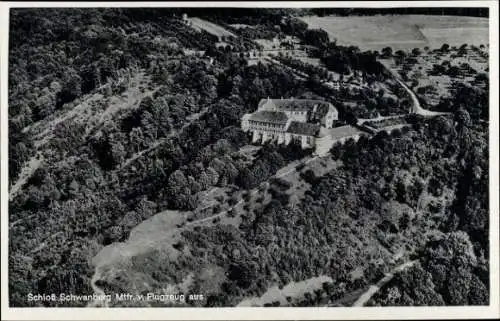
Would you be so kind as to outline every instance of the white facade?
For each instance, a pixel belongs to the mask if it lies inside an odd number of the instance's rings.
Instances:
[[[288,145],[293,142],[300,145],[303,149],[310,148],[315,148],[316,138],[315,136],[302,135],[289,133],[285,132],[277,132],[273,133],[268,131],[262,130],[252,130],[252,143],[259,143],[259,142],[263,144],[273,142],[279,145]]]
[[[241,126],[244,132],[252,132],[252,143],[272,143],[288,145],[293,142],[298,144],[304,148],[315,148],[318,134],[321,128],[329,129],[333,127],[333,122],[338,119],[338,112],[331,104],[323,101],[309,100],[282,99],[276,100],[268,98],[260,101],[256,112],[243,115],[241,122]],[[322,117],[318,119],[320,108]]]

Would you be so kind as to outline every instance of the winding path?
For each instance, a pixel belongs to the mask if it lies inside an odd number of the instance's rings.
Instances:
[[[361,307],[365,305],[372,297],[376,293],[394,277],[395,273],[402,271],[414,265],[419,260],[413,260],[415,261],[410,261],[402,264],[396,267],[390,272],[385,274],[385,276],[375,284],[370,286],[368,290],[363,293],[355,302],[352,307]]]
[[[36,155],[24,164],[24,166],[19,175],[17,180],[14,182],[10,188],[9,195],[9,201],[12,201],[17,195],[17,194],[23,187],[28,180],[39,167],[41,166],[43,159],[41,156],[39,157]]]
[[[95,266],[94,273],[90,281],[90,285],[93,291],[98,297],[100,299],[90,302],[88,306],[91,307],[102,306],[107,307],[108,303],[104,297],[106,294],[102,288],[97,285],[97,281],[101,279],[101,270],[100,266]],[[319,156],[308,156],[301,159],[290,163],[283,167],[279,170],[272,177],[276,178],[280,178],[285,176],[297,170],[296,168],[298,164],[303,164],[305,165],[321,157]],[[239,201],[228,209],[211,216],[188,222],[182,227],[179,229],[183,229],[189,226],[194,226],[201,223],[209,221],[222,216],[228,213],[232,209],[244,203],[244,199],[240,199]],[[252,196],[258,192],[258,187],[249,191]]]
[[[416,95],[407,85],[403,83],[400,79],[396,78],[396,79],[401,86],[408,92],[412,101],[412,113],[414,113],[423,116],[431,117],[450,114],[451,113],[440,112],[430,111],[423,108],[421,106]]]
[[[90,284],[93,291],[97,298],[96,300],[92,301],[88,304],[88,307],[108,307],[108,301],[105,299],[106,295],[104,291],[96,284],[97,282],[100,278],[100,270],[96,269],[96,270],[91,280]]]
[[[163,144],[176,135],[177,135],[198,119],[208,112],[208,107],[205,107],[199,112],[186,117],[187,122],[185,122],[181,128],[172,131],[165,137],[158,140],[151,146],[135,154],[125,161],[118,169],[122,170],[132,164],[136,160],[154,150]]]
[[[387,62],[380,60],[379,61],[401,86],[406,90],[410,97],[412,101],[412,108],[411,112],[419,115],[424,116],[430,117],[442,115],[448,115],[451,113],[430,111],[423,108],[422,107],[415,93],[403,82],[398,74],[392,69],[388,65],[387,67]]]
[[[300,160],[296,162],[298,163],[293,162],[289,164],[277,171],[277,173],[268,179],[284,177],[297,170],[296,167],[300,164],[306,165],[311,162],[320,157],[320,156],[308,156]],[[191,226],[211,220],[226,214],[231,210],[239,206],[245,202],[242,198],[238,202],[226,210],[220,212],[211,216],[199,219],[185,224],[185,226]],[[249,191],[249,194],[252,196],[256,194],[259,190],[259,186]]]

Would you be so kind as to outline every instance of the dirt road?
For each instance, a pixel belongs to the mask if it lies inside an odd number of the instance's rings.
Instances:
[[[42,159],[34,156],[27,162],[26,162],[20,173],[18,178],[16,182],[10,187],[9,196],[9,201],[11,201],[16,197],[17,193],[21,190],[24,185],[33,174],[40,166],[42,163]]]
[[[372,297],[376,293],[394,277],[395,273],[402,271],[414,265],[418,260],[413,260],[415,261],[410,261],[402,264],[396,267],[390,272],[385,274],[384,278],[383,278],[374,285],[370,286],[369,289],[360,296],[353,305],[353,307],[361,307],[365,305]]]
[[[415,93],[402,81],[400,76],[394,70],[389,67],[385,61],[379,59],[379,61],[401,86],[406,90],[409,95],[412,102],[411,112],[419,115],[424,116],[430,117],[449,114],[450,113],[430,111],[423,108],[422,107]]]
[[[208,107],[205,107],[203,110],[195,114],[190,115],[187,119],[187,121],[182,127],[177,130],[173,130],[165,137],[157,141],[150,147],[139,152],[135,154],[124,162],[122,166],[118,168],[121,170],[127,167],[136,160],[148,153],[154,150],[167,141],[182,131],[190,125],[191,125],[193,121],[198,120],[202,116],[208,111]]]
[[[311,162],[320,157],[318,156],[308,156],[300,160],[293,162],[289,164],[277,171],[277,173],[268,179],[276,178],[280,178],[288,175],[296,170],[297,165],[302,164],[306,165]],[[191,226],[205,222],[222,216],[226,214],[231,210],[243,204],[245,200],[241,199],[238,202],[226,210],[220,212],[214,215],[204,218],[193,221],[185,224],[185,226]],[[252,196],[256,194],[259,190],[258,187],[249,191],[249,194]]]
[[[430,111],[423,108],[421,106],[415,93],[399,79],[395,78],[398,82],[408,93],[409,94],[412,101],[412,113],[418,114],[418,115],[430,117],[449,114],[450,113],[440,112]]]

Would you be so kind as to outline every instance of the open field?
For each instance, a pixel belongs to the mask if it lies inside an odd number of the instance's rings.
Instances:
[[[328,32],[331,40],[336,39],[339,45],[354,45],[359,47],[363,50],[380,50],[385,47],[391,46],[394,50],[428,46],[432,48],[440,47],[443,43],[447,43],[451,46],[458,46],[464,43],[478,45],[488,43],[488,19],[484,18],[451,16],[437,16],[415,15],[402,16],[396,15],[380,15],[376,16],[344,17],[325,17],[309,16],[300,18],[312,28],[321,28]]]
[[[333,282],[332,278],[327,276],[320,276],[298,282],[291,282],[281,289],[277,286],[270,288],[260,297],[256,298],[246,299],[239,303],[238,307],[260,307],[266,304],[271,304],[276,301],[280,302],[280,305],[285,306],[289,304],[286,297],[297,298],[303,297],[305,293],[314,293],[314,290],[321,289],[323,282]]]
[[[204,30],[209,33],[218,37],[224,37],[229,36],[238,37],[233,33],[229,31],[220,26],[208,21],[195,17],[193,18],[188,18],[188,20],[193,24],[191,25],[194,29],[199,31]]]

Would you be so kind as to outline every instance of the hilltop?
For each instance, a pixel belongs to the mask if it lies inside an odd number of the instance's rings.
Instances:
[[[188,11],[186,20],[181,9],[16,9],[11,11],[9,90],[9,298],[11,306],[84,306],[85,302],[26,302],[27,293],[112,294],[126,292],[141,294],[174,291],[204,294],[204,300],[179,303],[151,302],[91,302],[91,306],[235,306],[239,304],[306,306],[349,304],[386,273],[408,262],[420,261],[409,270],[401,271],[387,285],[405,299],[392,300],[387,287],[372,297],[371,305],[471,305],[488,303],[488,140],[487,85],[478,89],[465,86],[472,80],[458,75],[472,71],[468,68],[449,74],[453,65],[435,68],[435,77],[450,74],[449,78],[465,84],[449,91],[450,97],[437,104],[422,101],[434,111],[420,116],[413,112],[427,94],[412,84],[414,69],[406,79],[402,70],[390,70],[406,63],[417,70],[423,52],[387,50],[377,54],[352,45],[336,44],[327,32],[310,28],[299,18],[309,11],[253,9],[226,16]],[[331,102],[339,111],[338,127],[367,125],[374,130],[371,136],[334,145],[323,158],[297,146],[254,145],[239,125],[243,114],[254,112],[261,98],[290,97]],[[460,49],[441,48],[425,51],[425,55],[451,55]],[[456,262],[456,268],[443,274],[440,262]],[[488,66],[482,66],[485,74],[476,80],[484,85]],[[417,286],[409,281],[423,276],[427,278]],[[467,104],[471,93],[480,104]]]

